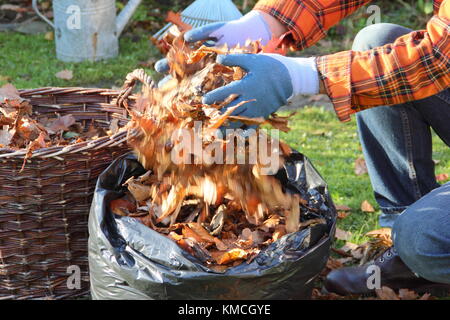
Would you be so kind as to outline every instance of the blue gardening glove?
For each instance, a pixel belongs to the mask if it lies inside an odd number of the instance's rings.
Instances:
[[[170,68],[168,64],[168,62],[166,58],[165,58],[156,62],[154,68],[155,66],[155,71],[157,71],[159,73],[166,74],[168,73]],[[171,75],[166,75],[163,79],[159,81],[157,85],[160,88],[166,84],[172,77]]]
[[[268,24],[261,13],[254,10],[239,19],[233,21],[212,23],[198,28],[193,29],[185,33],[184,37],[186,42],[190,43],[192,42],[212,40],[215,46],[222,46],[226,44],[229,47],[233,47],[238,45],[243,46],[247,40],[260,40],[264,46],[272,37],[272,33]]]
[[[185,33],[184,37],[186,42],[190,43],[200,41],[204,41],[213,40],[215,46],[221,46],[226,44],[229,47],[233,47],[239,44],[239,45],[243,46],[247,40],[260,40],[264,46],[271,39],[272,35],[270,28],[264,19],[261,13],[257,11],[250,11],[249,13],[239,19],[228,22],[220,22],[208,24],[202,27],[193,29]],[[160,73],[168,73],[169,69],[167,59],[164,58],[158,61],[155,65],[155,70]],[[166,76],[157,86],[161,86],[171,78]]]
[[[237,108],[231,115],[242,116],[253,118],[262,117],[267,118],[271,114],[275,112],[282,106],[288,103],[294,97],[300,94],[317,94],[319,91],[319,79],[314,57],[308,58],[296,58],[286,57],[276,54],[231,54],[217,56],[217,62],[223,65],[232,67],[239,66],[248,73],[239,81],[234,81],[226,86],[219,88],[208,93],[203,98],[203,104],[210,104],[218,103],[224,100],[232,94],[237,94],[240,96],[224,108],[225,109],[235,106],[240,102],[255,99],[256,101],[248,102]],[[230,122],[230,126],[235,128],[241,124]]]

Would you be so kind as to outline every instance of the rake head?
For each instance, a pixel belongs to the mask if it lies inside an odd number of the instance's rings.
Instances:
[[[241,13],[231,0],[195,0],[194,2],[181,12],[181,19],[184,23],[188,24],[194,28],[202,26],[214,22],[229,21],[239,19],[242,15]],[[169,23],[152,36],[157,40],[161,40],[173,24]]]

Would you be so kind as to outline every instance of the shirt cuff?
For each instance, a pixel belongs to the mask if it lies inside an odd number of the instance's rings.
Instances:
[[[295,50],[302,50],[312,45],[324,37],[326,33],[317,17],[313,8],[309,8],[304,3],[300,3],[290,1],[280,2],[275,5],[274,6],[273,1],[261,0],[254,6],[253,10],[257,10],[262,11],[274,17],[288,29],[288,36],[284,39],[290,47]],[[301,25],[297,22],[301,21]]]
[[[317,69],[319,74],[319,78],[323,81],[326,91],[332,102],[336,113],[340,121],[345,122],[350,121],[350,115],[356,112],[352,106],[351,72],[351,65],[352,51],[345,51],[334,54],[317,57],[316,62]]]

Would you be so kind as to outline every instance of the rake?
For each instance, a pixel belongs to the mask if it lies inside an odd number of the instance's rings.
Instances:
[[[242,15],[241,13],[231,0],[196,0],[184,10],[181,13],[181,20],[194,28],[199,27],[214,22],[230,21],[232,20],[239,19]],[[157,40],[161,40],[173,24],[169,23],[152,36]]]

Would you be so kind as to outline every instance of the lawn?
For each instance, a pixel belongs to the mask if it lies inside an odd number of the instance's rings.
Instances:
[[[360,243],[367,240],[363,234],[378,227],[378,221],[379,209],[374,198],[368,174],[356,175],[354,171],[356,158],[363,157],[361,147],[357,136],[356,123],[353,119],[350,123],[342,123],[337,120],[334,112],[315,107],[308,107],[299,111],[292,119],[290,126],[292,130],[287,133],[282,133],[280,137],[291,146],[309,157],[328,184],[335,204],[348,206],[352,209],[351,214],[344,219],[338,221],[338,227],[352,233],[351,242]],[[433,159],[438,161],[436,168],[436,174],[445,173],[450,173],[450,149],[434,133],[433,138]],[[360,211],[361,203],[365,200],[369,201],[376,209],[374,213],[368,213]],[[340,240],[336,245],[341,245]]]
[[[127,73],[137,68],[142,68],[142,63],[146,63],[150,57],[158,57],[158,50],[151,45],[146,34],[128,34],[120,38],[120,57],[106,61],[97,62],[67,63],[57,60],[53,41],[46,40],[45,34],[29,35],[11,32],[0,32],[0,86],[9,81],[19,89],[53,86],[75,86],[102,87],[121,86]],[[73,78],[69,80],[58,79],[54,74],[65,69],[73,71]],[[151,74],[155,71],[151,68],[145,68]]]

